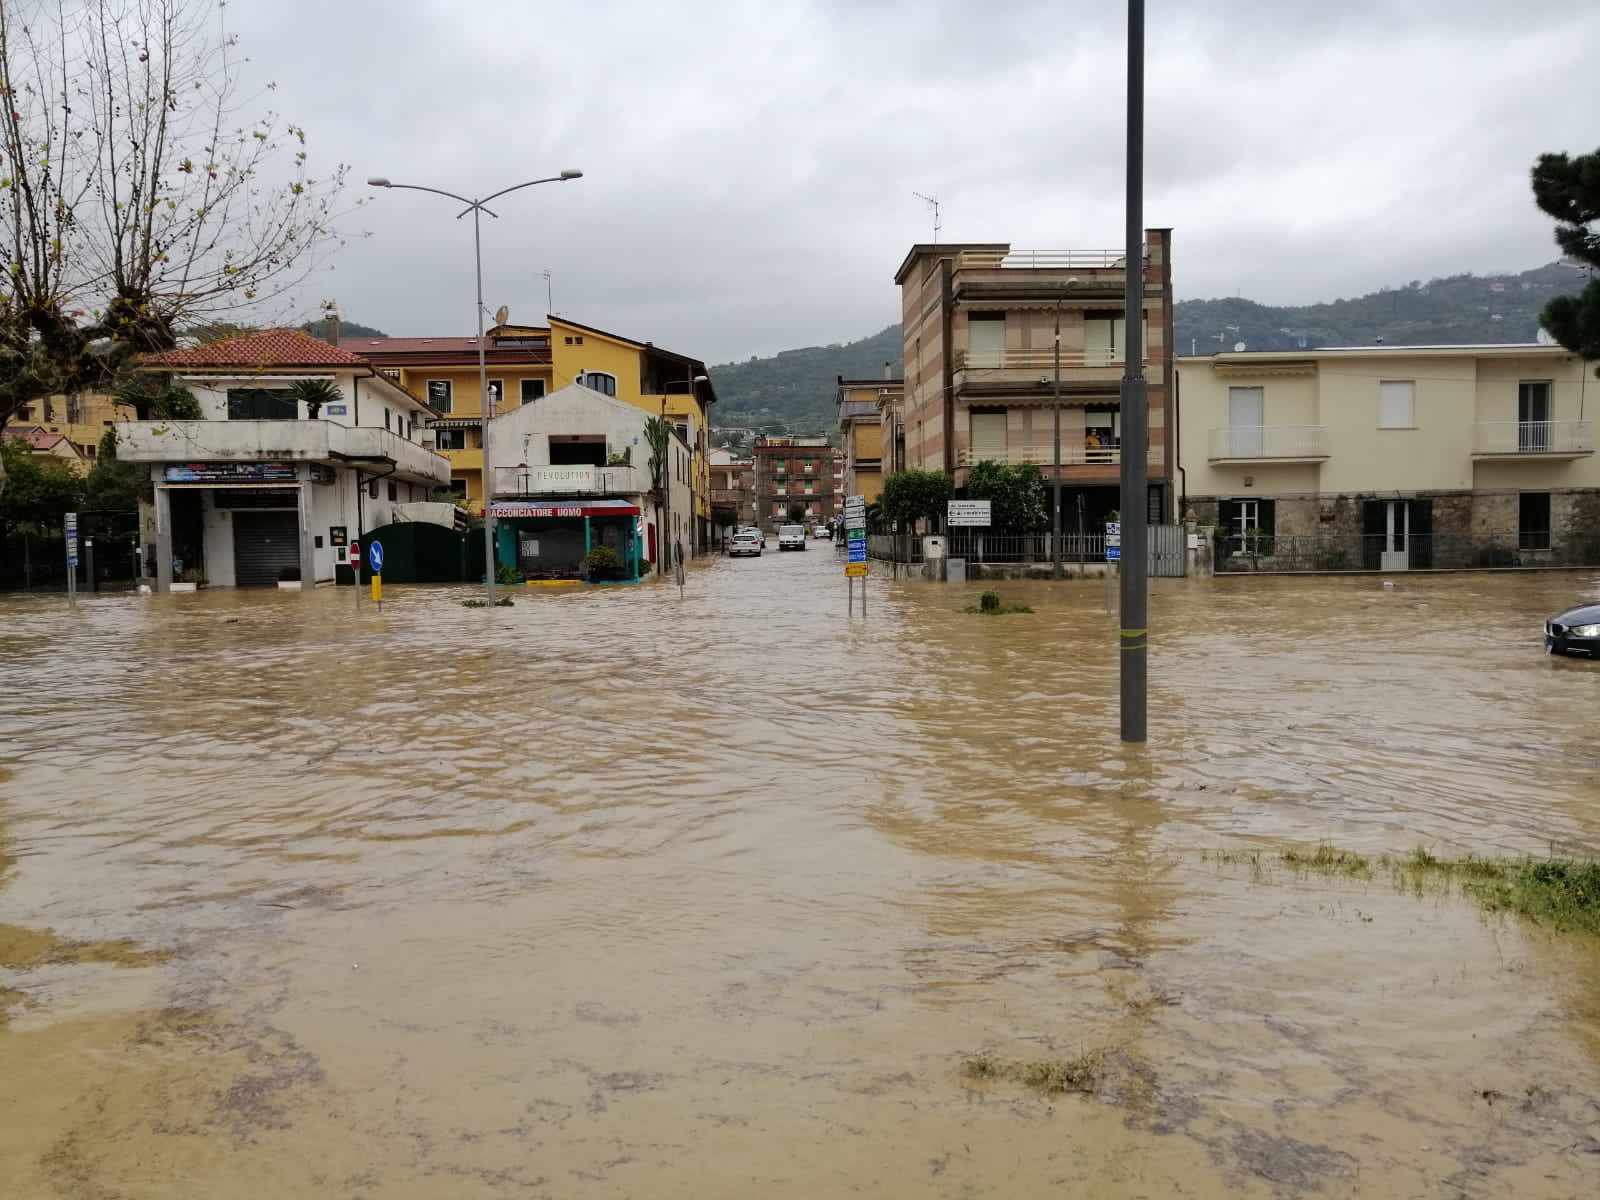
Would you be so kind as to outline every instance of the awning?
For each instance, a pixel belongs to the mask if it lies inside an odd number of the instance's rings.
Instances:
[[[427,427],[435,429],[472,429],[479,428],[482,424],[481,418],[475,417],[443,417],[427,420]]]
[[[495,501],[492,506],[494,518],[573,518],[596,517],[635,517],[641,514],[639,506],[625,500],[609,499],[555,499],[538,501]]]

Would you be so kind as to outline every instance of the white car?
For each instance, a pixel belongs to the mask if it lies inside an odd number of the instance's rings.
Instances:
[[[803,524],[787,524],[779,526],[778,535],[778,546],[780,551],[797,550],[804,551],[807,547],[806,531]]]
[[[742,534],[748,534],[756,537],[762,549],[766,548],[766,540],[764,532],[758,526],[749,526],[737,530],[735,536]]]
[[[740,556],[761,556],[762,552],[761,542],[758,534],[747,532],[741,532],[734,535],[729,544],[729,557]]]

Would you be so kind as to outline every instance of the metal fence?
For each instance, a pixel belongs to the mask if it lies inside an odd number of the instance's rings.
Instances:
[[[1579,567],[1600,565],[1600,530],[1590,534],[1553,540],[1509,534],[1434,533],[1409,536],[1397,549],[1386,535],[1281,535],[1260,537],[1242,551],[1233,536],[1217,537],[1214,569],[1220,574],[1315,571],[1381,571],[1435,569],[1461,570],[1542,567]]]
[[[79,517],[80,561],[77,570],[77,585],[85,591],[106,587],[126,587],[136,583],[138,522],[136,513],[84,512]],[[0,590],[65,590],[67,571],[64,534],[60,529],[30,530],[12,529],[0,531]],[[93,564],[93,580],[89,574],[91,559]]]
[[[1054,561],[1051,534],[998,534],[970,528],[952,529],[947,538],[947,554],[952,557],[965,558],[974,563],[1048,563]],[[1073,563],[1100,562],[1105,561],[1105,538],[1102,534],[1070,534],[1062,536],[1062,560]]]
[[[867,539],[868,557],[884,561],[921,563],[923,559],[920,535],[901,533],[869,534]],[[836,544],[843,546],[842,539]]]

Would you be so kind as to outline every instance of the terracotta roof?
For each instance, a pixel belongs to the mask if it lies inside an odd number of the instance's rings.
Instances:
[[[140,362],[144,366],[178,368],[209,368],[372,367],[366,359],[299,330],[278,328],[248,334],[203,346],[174,350],[144,357]]]
[[[60,443],[67,443],[67,447],[76,457],[77,451],[64,434],[50,433],[35,429],[19,431],[8,431],[5,435],[7,439],[27,442],[31,449],[38,451],[54,450]]]

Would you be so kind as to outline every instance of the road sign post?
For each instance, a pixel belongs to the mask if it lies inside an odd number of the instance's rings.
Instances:
[[[359,611],[360,603],[360,576],[361,557],[359,541],[350,541],[348,548],[348,562],[353,574],[353,578],[356,607]]]
[[[382,589],[381,574],[384,561],[384,554],[381,542],[375,540],[369,543],[367,552],[371,576],[371,592],[373,600],[381,612]]]
[[[75,607],[76,589],[76,575],[78,563],[78,513],[69,511],[65,516],[65,545],[67,561],[67,587],[69,608]]]
[[[865,500],[863,495],[855,494],[846,497],[844,509],[844,530],[846,538],[846,548],[847,612],[853,616],[855,580],[861,579],[862,605],[862,615],[866,616],[866,582],[869,570],[866,537]]]

